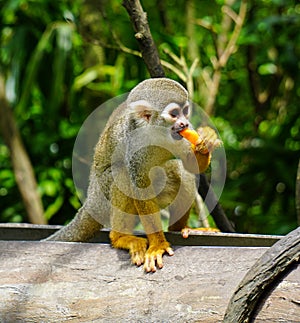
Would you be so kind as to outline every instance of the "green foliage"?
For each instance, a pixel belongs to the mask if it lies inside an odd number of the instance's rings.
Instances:
[[[27,150],[35,170],[47,218],[52,223],[64,223],[70,220],[80,205],[73,184],[71,168],[71,158],[73,146],[77,133],[86,117],[98,106],[110,98],[126,92],[138,82],[149,76],[141,58],[133,54],[138,48],[127,13],[117,0],[95,3],[91,1],[74,0],[54,1],[7,0],[2,6],[0,14],[0,72],[6,76],[7,97],[13,108]],[[300,95],[299,65],[300,57],[300,5],[295,1],[255,1],[248,2],[247,17],[234,51],[222,71],[220,85],[215,104],[213,120],[221,135],[227,152],[228,176],[221,202],[229,218],[235,222],[238,232],[286,233],[296,226],[294,199],[296,170],[300,147],[300,117],[298,104]],[[206,88],[207,76],[211,77],[214,70],[213,57],[217,57],[215,38],[225,30],[222,21],[226,1],[144,1],[143,5],[148,14],[149,23],[162,58],[183,72],[185,65],[179,66],[184,61],[188,69],[197,57],[199,61],[192,73],[195,101],[205,108],[209,94]],[[0,190],[1,206],[0,221],[22,222],[27,219],[16,185],[6,146],[0,140]],[[166,69],[168,76],[182,81],[175,69]],[[240,1],[236,1],[231,10],[238,14]],[[192,28],[188,24],[187,14],[194,14]],[[199,122],[196,115],[194,119],[195,127]],[[232,35],[233,25],[226,37]],[[182,60],[176,62],[173,55]]]

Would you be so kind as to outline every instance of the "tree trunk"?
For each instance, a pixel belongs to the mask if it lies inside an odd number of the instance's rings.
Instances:
[[[5,96],[5,84],[3,75],[0,75],[0,127],[4,140],[10,151],[11,160],[17,184],[22,197],[25,208],[30,222],[36,224],[46,224],[46,221],[44,217],[42,202],[37,190],[37,183],[34,174],[33,168],[24,146],[11,109],[9,106]]]

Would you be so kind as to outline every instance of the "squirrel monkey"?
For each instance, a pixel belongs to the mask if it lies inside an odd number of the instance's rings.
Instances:
[[[196,191],[194,174],[204,172],[210,163],[212,150],[221,144],[215,131],[209,127],[198,128],[199,139],[192,145],[180,135],[181,131],[192,126],[189,122],[190,110],[187,91],[178,83],[168,78],[155,78],[146,80],[138,84],[129,94],[128,99],[116,109],[111,116],[96,146],[90,174],[90,181],[86,200],[73,220],[67,225],[45,240],[76,241],[88,241],[109,219],[111,228],[110,237],[112,246],[116,248],[127,249],[131,256],[132,263],[138,266],[144,264],[145,272],[153,272],[163,267],[162,256],[166,253],[170,255],[174,253],[170,245],[166,240],[162,228],[160,210],[168,207],[170,213],[169,230],[178,232],[186,226],[191,206],[194,200]],[[132,234],[138,218],[143,225],[147,238],[137,237]]]

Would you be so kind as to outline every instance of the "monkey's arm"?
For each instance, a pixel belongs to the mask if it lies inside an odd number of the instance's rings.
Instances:
[[[208,127],[201,127],[197,129],[198,136],[199,136],[197,140],[197,134],[192,134],[194,142],[193,142],[191,147],[193,152],[188,155],[187,159],[190,158],[189,162],[185,166],[187,170],[193,173],[202,172],[206,170],[210,163],[211,157],[211,152],[216,148],[221,147],[222,143],[220,139],[218,139],[216,132],[212,128]],[[183,238],[188,238],[189,234],[194,234],[198,232],[208,231],[211,232],[219,232],[220,230],[213,228],[194,228],[184,227],[181,231]],[[195,157],[197,162],[195,164]]]

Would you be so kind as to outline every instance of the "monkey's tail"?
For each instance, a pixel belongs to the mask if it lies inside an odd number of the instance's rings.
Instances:
[[[84,242],[88,241],[95,236],[96,233],[104,227],[98,222],[82,207],[81,207],[74,218],[69,224],[45,239],[41,241],[55,241],[78,242]]]

